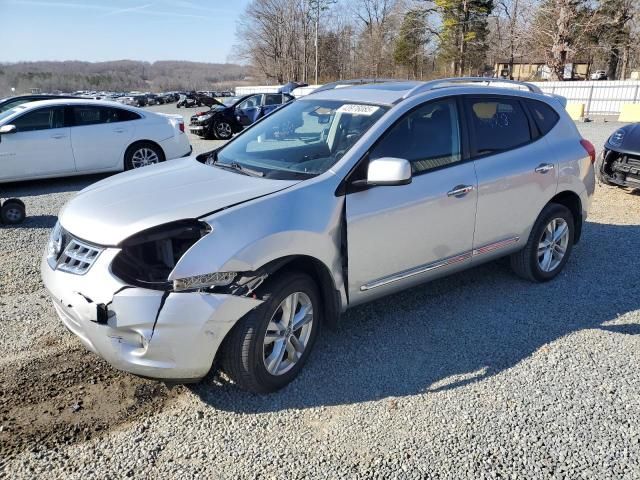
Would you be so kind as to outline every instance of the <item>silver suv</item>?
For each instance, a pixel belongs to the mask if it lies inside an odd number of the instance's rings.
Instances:
[[[280,108],[214,152],[116,175],[84,189],[63,208],[42,260],[42,277],[62,321],[89,348],[117,368],[148,377],[185,381],[201,380],[216,362],[240,387],[257,392],[272,392],[293,380],[307,361],[321,326],[336,326],[345,309],[481,263],[509,255],[516,274],[537,283],[553,279],[563,268],[580,236],[595,185],[593,145],[582,139],[559,98],[543,94],[533,85],[477,79],[451,79],[428,82],[391,82],[350,86],[332,85]]]

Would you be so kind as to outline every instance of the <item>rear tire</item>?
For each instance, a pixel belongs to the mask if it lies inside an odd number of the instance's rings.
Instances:
[[[256,393],[270,393],[282,388],[295,379],[305,364],[316,340],[321,324],[321,307],[319,291],[314,281],[308,275],[298,272],[287,272],[275,277],[259,289],[258,297],[265,302],[239,320],[225,340],[222,351],[222,369],[240,388]]]
[[[133,144],[126,150],[124,158],[124,168],[126,171],[166,161],[164,153],[160,147],[151,142],[141,141]]]
[[[550,203],[541,212],[532,229],[526,245],[521,251],[514,253],[511,257],[511,265],[514,272],[522,278],[534,282],[546,282],[556,277],[563,269],[570,256],[574,242],[575,228],[575,219],[568,208],[560,204]]]
[[[0,219],[1,223],[10,225],[14,225],[23,222],[26,217],[26,211],[25,206],[23,202],[17,199],[9,199],[3,203],[0,209]]]

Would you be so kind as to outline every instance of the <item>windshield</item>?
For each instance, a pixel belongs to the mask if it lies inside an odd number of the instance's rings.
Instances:
[[[8,111],[8,110],[13,108],[24,103],[31,101],[31,100],[23,98],[19,98],[11,100],[10,100],[5,103],[6,104],[0,105],[0,113]]]
[[[217,152],[217,162],[228,165],[233,164],[263,173],[266,178],[290,179],[309,177],[321,174],[333,166],[356,142],[386,111],[387,107],[374,105],[356,104],[340,101],[318,100],[309,99],[296,101],[274,112],[252,128],[225,146]]]
[[[13,106],[15,107],[2,111],[0,109],[0,124],[6,118],[16,113],[26,109],[26,107],[22,106]]]

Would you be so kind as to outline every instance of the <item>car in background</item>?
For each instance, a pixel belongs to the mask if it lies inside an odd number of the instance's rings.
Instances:
[[[607,80],[608,78],[607,74],[605,70],[596,70],[595,72],[591,74],[590,78],[592,79],[590,80]]]
[[[112,102],[72,99],[57,99],[34,102],[17,106],[0,114],[0,157],[2,164],[0,171],[0,183],[6,182],[83,174],[129,170],[189,155],[192,150],[188,139],[184,132],[184,122],[181,116],[154,113]]]
[[[147,106],[147,96],[140,94],[132,95],[130,94],[125,96],[119,97],[116,101],[125,105],[138,107],[142,107]]]
[[[263,117],[285,104],[296,98],[286,93],[261,93],[259,94],[251,94],[240,97],[227,97],[215,99],[216,104],[212,106],[210,110],[193,115],[190,120],[189,129],[191,133],[204,138],[214,138],[220,140],[226,140]]]
[[[54,99],[73,99],[78,97],[74,95],[59,95],[37,94],[32,95],[25,95],[9,97],[0,99],[0,113],[22,104],[34,101]]]
[[[617,130],[609,137],[604,146],[604,150],[599,157],[596,166],[596,173],[600,181],[607,185],[634,188],[640,189],[640,123],[634,123],[622,127]]]

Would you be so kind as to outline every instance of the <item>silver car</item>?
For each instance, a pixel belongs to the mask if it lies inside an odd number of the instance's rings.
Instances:
[[[146,377],[194,382],[207,374],[215,362],[237,385],[255,392],[272,392],[293,380],[308,359],[321,327],[335,327],[345,309],[507,255],[517,275],[538,283],[551,280],[561,272],[581,234],[595,186],[593,145],[582,139],[558,98],[545,95],[532,85],[476,79],[451,79],[428,82],[388,82],[337,88],[335,84],[289,104],[261,120],[215,152],[116,175],[84,189],[63,208],[42,259],[42,277],[62,321],[89,348],[117,368]]]

